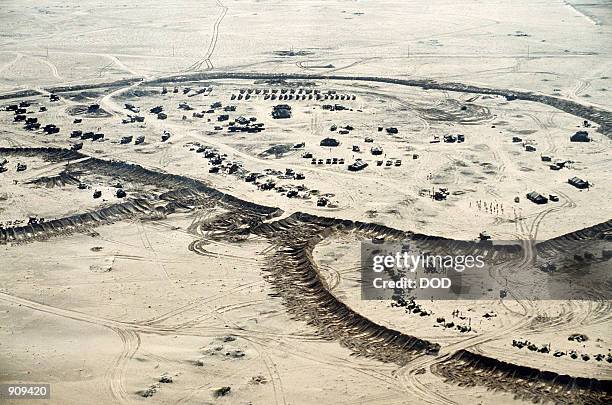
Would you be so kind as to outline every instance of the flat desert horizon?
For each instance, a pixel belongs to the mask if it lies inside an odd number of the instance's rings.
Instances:
[[[67,2],[6,0],[0,8],[0,402],[8,404],[514,404],[533,403],[604,404],[612,402],[612,272],[611,145],[612,5],[606,0],[325,1],[225,0]]]

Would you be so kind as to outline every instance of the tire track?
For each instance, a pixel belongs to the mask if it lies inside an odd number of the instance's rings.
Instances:
[[[125,385],[125,380],[128,364],[133,358],[140,347],[141,343],[140,336],[132,330],[128,330],[114,327],[109,328],[114,331],[120,338],[122,343],[122,350],[120,354],[106,374],[111,395],[115,402],[124,403],[130,402],[128,394]]]
[[[206,70],[211,70],[215,68],[211,60],[211,58],[216,48],[218,40],[219,34],[219,27],[224,18],[227,13],[228,9],[220,0],[216,0],[217,5],[221,7],[221,11],[215,22],[213,26],[213,31],[210,43],[203,59],[195,63],[190,66],[185,70],[186,72],[193,71],[200,71],[203,64],[206,64]]]

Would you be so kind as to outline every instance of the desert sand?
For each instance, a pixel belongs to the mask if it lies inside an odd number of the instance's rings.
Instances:
[[[526,271],[544,284],[551,275],[535,265],[539,253],[572,249],[576,241],[609,241],[612,224],[610,201],[612,110],[610,96],[612,8],[604,1],[480,1],[448,2],[253,1],[87,2],[5,1],[0,9],[0,164],[0,253],[0,384],[50,383],[50,400],[3,399],[1,403],[48,403],[403,404],[610,403],[612,371],[609,257],[588,267],[604,279],[590,287],[588,299],[541,300],[519,295],[480,300],[398,302],[362,299],[361,241],[425,239],[477,240],[483,234],[521,247],[521,259],[496,270],[495,277],[508,283]],[[290,106],[290,118],[274,118],[274,106]],[[590,142],[571,142],[571,135],[586,130]],[[533,190],[549,200],[537,205],[526,197]],[[567,182],[575,176],[589,183],[583,190]],[[537,291],[540,284],[525,280],[520,290]],[[368,163],[361,171],[348,170],[355,161]],[[320,146],[327,137],[337,140],[338,146]]]

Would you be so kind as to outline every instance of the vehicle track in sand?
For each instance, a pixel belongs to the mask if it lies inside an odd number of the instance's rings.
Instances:
[[[514,332],[519,332],[530,326],[539,312],[535,303],[522,297],[512,295],[512,298],[522,306],[525,312],[517,322],[511,323],[497,330],[488,332],[441,348],[439,354],[433,359],[427,356],[422,355],[399,369],[398,373],[404,385],[418,394],[420,399],[428,403],[435,404],[440,403],[451,404],[456,402],[434,392],[418,381],[417,369],[426,368],[431,369],[437,365],[443,364],[450,356],[460,351],[475,348],[485,343],[503,338]],[[552,211],[544,210],[539,213],[528,228],[524,227],[521,220],[521,227],[528,238],[521,240],[523,256],[517,266],[520,268],[528,266],[535,258],[535,239],[538,227],[544,217]],[[509,270],[514,271],[508,262],[504,267]],[[497,267],[497,273],[502,276],[503,270]],[[559,207],[554,210],[562,209]]]
[[[434,359],[430,356],[422,355],[413,360],[406,365],[398,369],[397,373],[405,387],[409,390],[416,392],[424,402],[436,405],[440,403],[447,404],[457,404],[457,402],[434,390],[419,381],[420,375],[417,370],[424,369],[432,371],[435,366],[442,364],[450,357],[459,351],[473,348],[485,343],[497,340],[506,336],[511,333],[522,330],[531,320],[535,315],[534,306],[525,304],[524,297],[510,296],[524,308],[525,312],[518,321],[510,322],[502,327],[495,330],[488,331],[448,345],[442,346],[438,354]],[[521,260],[519,267],[525,266],[529,260],[529,252],[525,252],[524,256]],[[503,267],[514,272],[513,263],[506,263]],[[504,270],[498,267],[496,269],[498,276],[503,276]]]
[[[180,315],[199,307],[234,294],[243,290],[251,288],[257,285],[264,284],[264,280],[254,281],[255,282],[246,283],[231,289],[230,290],[207,297],[200,298],[180,307],[174,309],[164,314],[156,316],[147,320],[140,322],[143,325],[156,325],[169,319]]]
[[[388,374],[381,371],[377,368],[374,368],[366,363],[362,363],[359,357],[347,357],[338,355],[324,354],[310,351],[301,345],[302,339],[289,339],[285,337],[270,342],[270,338],[263,336],[253,336],[248,339],[258,342],[263,347],[270,347],[266,350],[271,356],[276,352],[280,352],[284,356],[294,356],[301,359],[305,359],[314,362],[323,366],[341,366],[355,373],[363,375],[385,385],[387,389],[399,394],[405,392],[402,388],[397,385],[397,379],[392,376],[393,367],[388,369]],[[322,340],[319,336],[318,341]],[[273,343],[272,347],[269,343]]]
[[[10,53],[15,53],[15,58],[1,67],[0,68],[0,74],[6,70],[10,69],[10,68],[16,64],[25,56],[23,53],[17,52],[12,52]]]
[[[284,391],[281,377],[277,367],[272,358],[265,347],[257,342],[256,340],[249,338],[242,338],[250,342],[251,346],[255,349],[260,356],[265,366],[273,388],[274,398],[275,404],[280,405],[280,404],[287,405],[287,400]]]
[[[308,63],[314,61],[298,61],[295,65],[301,69],[311,71],[321,71],[327,74],[349,69],[355,66],[366,63],[372,60],[380,59],[380,57],[371,57],[367,58],[360,59],[346,65],[337,67],[325,67],[322,65],[314,65],[308,66]],[[325,63],[323,60],[321,63]]]
[[[130,362],[140,347],[141,343],[140,336],[132,330],[128,330],[114,327],[109,328],[114,331],[120,338],[122,343],[122,350],[120,354],[115,360],[110,368],[106,373],[106,377],[111,395],[113,399],[116,403],[128,403],[132,402],[126,389],[125,384],[128,363]]]
[[[202,65],[206,64],[206,68],[203,70],[210,70],[215,69],[211,59],[216,48],[218,40],[219,34],[219,27],[224,18],[227,13],[228,9],[220,0],[216,0],[217,5],[221,8],[221,11],[213,25],[213,30],[210,43],[204,56],[204,58],[196,62],[185,69],[185,72],[198,71],[202,70]]]
[[[554,128],[554,113],[552,112],[547,115],[544,121],[535,114],[529,113],[522,113],[527,116],[533,120],[539,128],[539,129],[544,131],[547,143],[546,148],[542,152],[545,154],[552,155],[557,152],[557,145],[551,132],[551,128]]]
[[[525,259],[521,265],[525,265],[532,261],[534,256],[534,247],[532,242],[537,236],[540,225],[542,221],[554,208],[549,210],[545,210],[537,214],[530,224],[522,223],[520,225],[524,233],[528,235],[528,239],[524,245]],[[414,389],[430,401],[447,401],[452,404],[452,400],[445,398],[437,393],[430,394],[424,386],[419,386],[418,378],[416,374],[409,372],[413,370],[411,362],[406,368],[407,376],[405,382],[407,389]],[[464,346],[468,348],[498,337],[497,335],[489,335],[482,337],[483,341],[473,340],[460,343],[468,345],[466,346],[458,345],[452,346],[448,346],[449,354],[451,350],[461,350]],[[121,378],[114,378],[113,381],[120,381],[114,384],[114,388],[111,390],[120,400],[122,397],[122,387]],[[529,311],[525,319],[518,323],[515,327],[519,328],[525,325],[526,322],[530,321],[533,316],[535,308],[528,303],[528,307]],[[424,361],[429,361],[430,366],[438,362],[431,363],[431,359],[426,359],[423,355]],[[571,202],[566,198],[565,204],[571,207]],[[514,329],[504,329],[502,332],[506,333]],[[415,366],[420,364],[415,360]],[[122,369],[118,365],[116,369]],[[182,326],[178,325],[179,329]],[[279,375],[278,380],[281,380]],[[563,206],[558,208],[560,210]]]

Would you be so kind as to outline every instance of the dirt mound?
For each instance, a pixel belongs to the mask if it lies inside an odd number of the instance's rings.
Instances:
[[[110,117],[113,115],[100,107],[96,108],[91,108],[91,106],[83,105],[77,105],[70,107],[66,110],[68,115],[75,116],[90,118],[105,118]]]
[[[24,242],[83,231],[100,225],[132,218],[145,218],[197,207],[219,208],[219,214],[192,225],[189,231],[203,237],[191,244],[190,250],[203,255],[207,254],[204,246],[209,238],[224,239],[234,243],[252,235],[267,239],[273,245],[266,253],[266,277],[293,316],[314,326],[322,337],[336,340],[358,355],[403,365],[419,354],[437,354],[440,346],[436,343],[405,334],[378,324],[361,315],[335,297],[329,290],[313,258],[313,247],[333,234],[354,234],[363,239],[408,240],[417,241],[424,246],[442,240],[457,244],[456,249],[474,249],[474,244],[404,231],[377,224],[298,213],[274,222],[264,221],[283,212],[277,208],[255,204],[221,192],[200,181],[183,176],[153,171],[138,165],[92,158],[88,158],[72,165],[80,173],[90,173],[132,183],[155,186],[160,193],[147,199],[136,199],[74,216],[18,227],[0,229],[0,243]],[[435,366],[435,372],[452,382],[468,385],[481,385],[491,389],[513,392],[524,399],[571,403],[610,403],[610,381],[572,377],[512,364],[462,350]],[[40,148],[14,149],[0,147],[0,155],[38,156],[50,161],[81,158],[85,155],[62,149]],[[538,248],[573,239],[608,238],[612,220],[539,244]]]
[[[449,359],[434,366],[432,371],[437,374],[443,376],[447,381],[464,386],[472,386],[483,385],[489,389],[506,391],[514,393],[520,398],[526,401],[580,404],[609,404],[612,400],[612,381],[589,378],[580,378],[513,364],[464,350],[460,350],[454,354]]]
[[[119,204],[115,204],[105,208],[81,214],[71,216],[23,226],[6,228],[0,228],[0,244],[13,243],[21,243],[30,242],[36,240],[45,240],[51,237],[58,236],[65,236],[77,232],[83,232],[87,230],[101,225],[108,224],[131,218],[142,217],[155,212],[153,207],[150,202],[143,199],[138,199]]]
[[[83,158],[85,155],[71,150],[60,148],[12,148],[0,147],[0,157],[7,156],[37,157],[38,157],[48,162],[58,162]]]
[[[29,182],[28,184],[32,184],[48,188],[61,187],[68,185],[76,185],[80,184],[80,181],[76,174],[65,172],[65,171],[55,176],[43,177],[38,178]]]
[[[295,214],[288,218],[269,224],[265,224],[255,229],[255,233],[266,237],[272,241],[276,249],[268,253],[267,279],[271,282],[289,310],[297,319],[301,319],[318,328],[320,334],[329,338],[335,339],[358,355],[375,358],[382,361],[396,363],[401,365],[406,364],[416,355],[426,353],[435,354],[440,349],[438,344],[404,334],[377,324],[357,313],[330,293],[320,275],[311,255],[314,246],[333,232],[352,231],[371,237],[377,233],[404,239],[407,233],[374,224],[355,223],[351,221],[320,217],[304,214]]]

